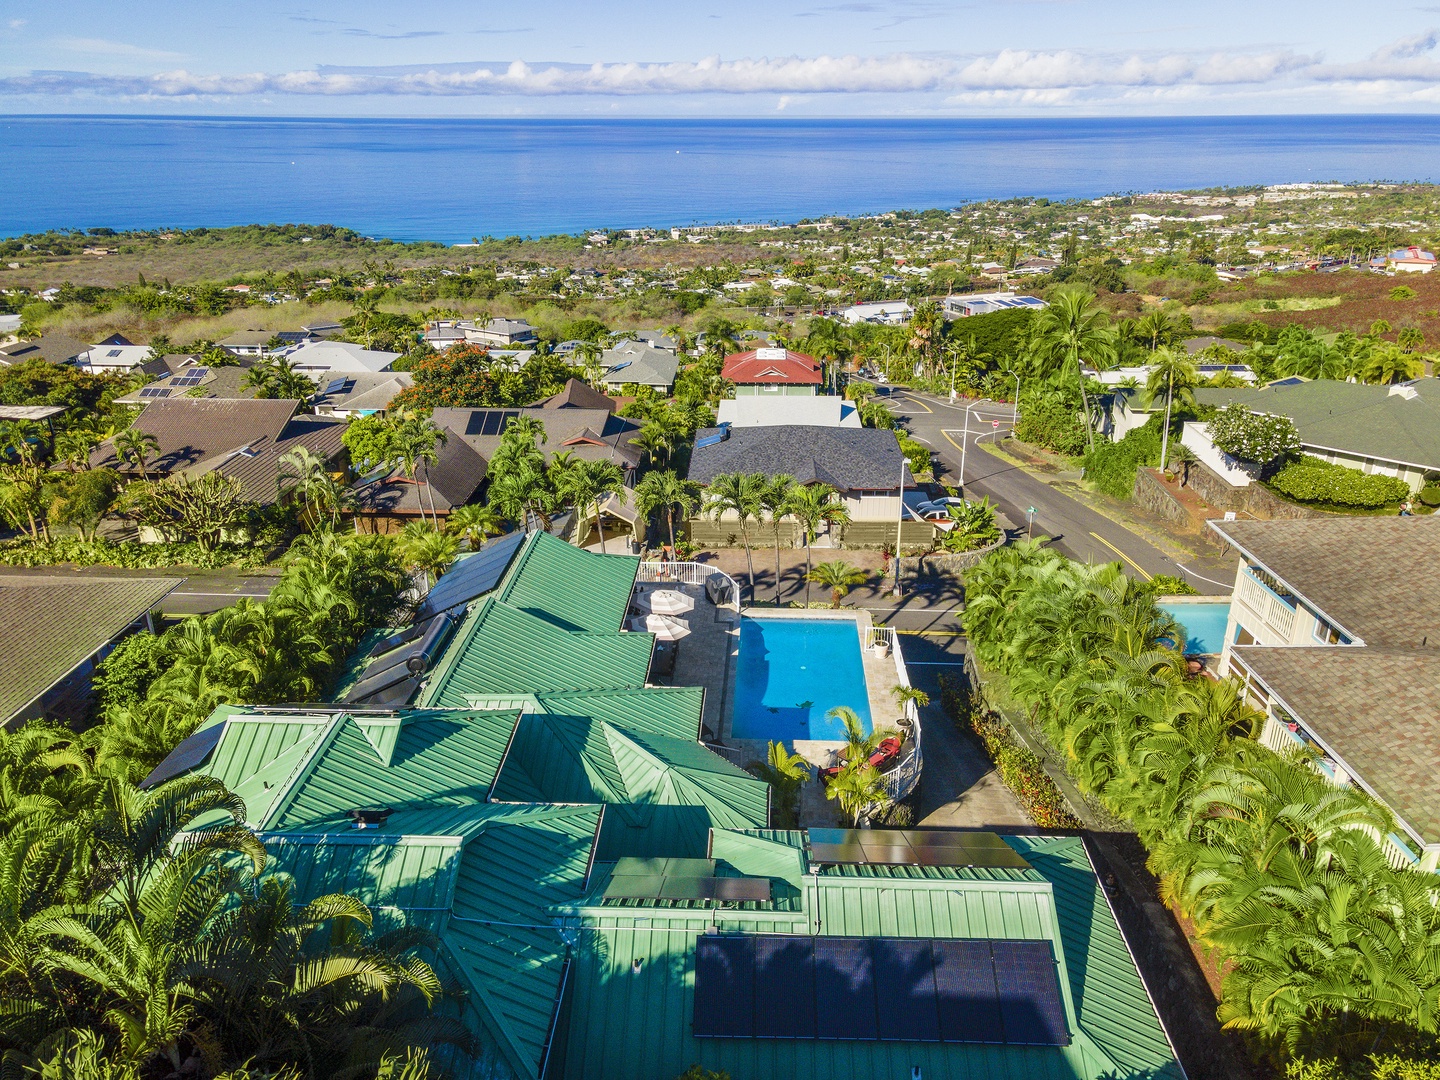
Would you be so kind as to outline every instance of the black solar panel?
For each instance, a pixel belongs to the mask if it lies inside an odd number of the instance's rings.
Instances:
[[[755,1037],[792,1038],[816,1038],[816,1015],[814,939],[808,936],[756,935],[754,949],[756,1001]]]
[[[772,899],[772,884],[769,878],[718,877],[706,880],[713,898],[718,900],[738,902],[742,901],[767,902]]]
[[[978,939],[871,938],[762,935],[702,935],[696,951],[694,1034],[698,1037],[751,1037],[1064,1046],[1069,1044],[1057,968],[1049,942]]]
[[[851,1040],[875,1040],[879,1038],[877,1015],[876,988],[873,975],[871,942],[866,938],[823,937],[814,938],[817,1037],[824,1039]]]
[[[145,789],[186,773],[204,763],[217,745],[225,727],[225,723],[218,723],[196,732],[178,744],[163,761],[140,782],[139,787]]]
[[[496,588],[509,566],[511,561],[526,539],[525,531],[516,531],[491,541],[474,554],[459,560],[437,582],[424,599],[416,616],[417,622],[458,608]]]
[[[692,1031],[696,1037],[754,1037],[755,977],[754,937],[738,935],[701,935],[697,941],[695,976],[695,1000]]]
[[[841,865],[846,864],[903,865],[1029,869],[1029,863],[996,834],[984,832],[963,832],[948,830],[875,830],[809,829],[810,861],[817,864]]]
[[[767,901],[771,899],[771,883],[768,878],[714,877],[714,860],[681,858],[657,859],[623,858],[618,861],[604,895],[606,899],[672,900]]]
[[[424,632],[427,624],[424,620],[419,620],[400,631],[383,639],[375,644],[367,655],[370,659],[376,658],[420,637]]]
[[[992,950],[1000,1011],[1007,1044],[1064,1045],[1069,1043],[1063,1006],[1059,991],[1056,964],[1049,941],[993,941]]]
[[[875,989],[880,1037],[889,1040],[918,1041],[939,1041],[939,1032],[935,981],[930,941],[926,939],[872,938]]]
[[[933,955],[940,1037],[943,1041],[1003,1043],[1004,1039],[990,941],[967,939],[937,939],[931,942]]]

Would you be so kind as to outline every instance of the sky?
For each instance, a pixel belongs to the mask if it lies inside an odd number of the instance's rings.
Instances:
[[[324,116],[646,116],[650,117],[851,116],[1177,115],[1440,112],[1440,5],[1324,0],[1112,0],[991,0],[981,3],[918,0],[730,0],[722,5],[684,0],[508,0],[333,1],[243,0],[201,5],[189,0],[53,0],[43,6],[0,0],[0,112]]]

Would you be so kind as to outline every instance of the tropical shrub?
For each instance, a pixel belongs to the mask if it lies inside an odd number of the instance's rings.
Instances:
[[[1405,1054],[1430,1045],[1440,1031],[1440,970],[1433,942],[1440,938],[1440,877],[1390,867],[1381,840],[1396,827],[1388,811],[1356,787],[1337,787],[1312,766],[1304,750],[1282,757],[1254,741],[1263,717],[1248,705],[1240,682],[1189,675],[1183,658],[1164,643],[1178,638],[1174,621],[1156,607],[1149,589],[1123,575],[1118,565],[1092,566],[1071,562],[1037,542],[1026,541],[994,552],[968,573],[964,622],[974,657],[1030,716],[1063,758],[1077,785],[1133,826],[1147,849],[1165,901],[1194,925],[1201,943],[1216,951],[1223,975],[1219,1016],[1227,1027],[1250,1033],[1256,1045],[1279,1064],[1294,1056],[1360,1061],[1366,1054]]]
[[[1176,575],[1156,575],[1144,583],[1143,587],[1152,597],[1185,595],[1198,595],[1199,591],[1185,579]]]
[[[1129,432],[1118,442],[1098,441],[1095,450],[1084,456],[1085,479],[1102,491],[1118,499],[1129,499],[1133,493],[1138,469],[1142,465],[1159,465],[1161,445],[1161,433],[1157,424],[1149,423]]]
[[[1399,503],[1410,495],[1409,485],[1397,478],[1381,475],[1370,475],[1342,465],[1333,464],[1308,455],[1299,460],[1287,463],[1268,480],[1268,485],[1280,494],[1300,502],[1366,509],[1376,509]]]
[[[1232,403],[1219,410],[1208,426],[1209,433],[1216,447],[1225,453],[1239,459],[1264,466],[1277,459],[1298,452],[1301,444],[1295,425],[1288,417],[1262,413],[1254,413],[1240,403]]]
[[[1418,496],[1420,502],[1429,507],[1440,507],[1440,485],[1434,484],[1428,484],[1419,491]]]
[[[909,437],[902,432],[896,432],[900,448],[906,459],[912,474],[928,473],[932,467],[932,454],[930,450],[917,440]]]
[[[1074,455],[1082,453],[1086,447],[1085,429],[1080,417],[1080,402],[1076,396],[1068,392],[1049,388],[1033,389],[1026,388],[1022,392],[1019,404],[1019,419],[1015,429],[1015,436],[1024,441],[1061,454]]]
[[[98,539],[87,542],[79,537],[65,536],[37,542],[23,540],[0,544],[0,564],[29,567],[68,564],[79,566],[103,565],[130,568],[192,567],[211,568],[229,567],[252,568],[263,565],[267,560],[267,552],[280,538],[262,530],[254,543],[244,546],[222,543],[203,550],[196,542],[157,543],[153,544]]]
[[[940,547],[948,553],[963,553],[980,548],[999,539],[1002,534],[996,516],[996,507],[986,496],[980,502],[966,501],[962,504],[950,504],[949,511],[954,527],[940,535]]]

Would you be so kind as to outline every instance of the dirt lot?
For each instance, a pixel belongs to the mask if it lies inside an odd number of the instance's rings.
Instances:
[[[1413,274],[1392,276],[1348,270],[1334,273],[1303,273],[1258,276],[1217,291],[1209,304],[1190,309],[1197,327],[1213,328],[1229,321],[1262,322],[1276,327],[1292,323],[1333,331],[1348,330],[1364,334],[1375,320],[1389,321],[1394,331],[1410,326],[1421,330],[1429,343],[1440,343],[1440,274]],[[1406,285],[1417,294],[1414,300],[1391,300],[1390,291]],[[1305,307],[1304,301],[1326,298],[1340,301],[1326,306]],[[1275,311],[1264,308],[1267,301],[1276,305]]]

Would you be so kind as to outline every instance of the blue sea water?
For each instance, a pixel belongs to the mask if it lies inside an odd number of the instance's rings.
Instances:
[[[63,227],[151,228],[294,222],[342,224],[373,236],[455,243],[482,236],[732,221],[790,221],[829,214],[948,207],[979,199],[1027,195],[1069,199],[1129,191],[1323,180],[1422,180],[1440,176],[1440,116],[1212,117],[1208,118],[749,120],[258,119],[254,118],[0,116],[0,236]]]
[[[856,622],[850,619],[797,619],[744,616],[741,621],[738,665],[736,669],[732,737],[792,742],[796,739],[845,740],[844,724],[826,714],[837,706],[849,706],[858,714],[866,731],[871,730],[872,721]]]

